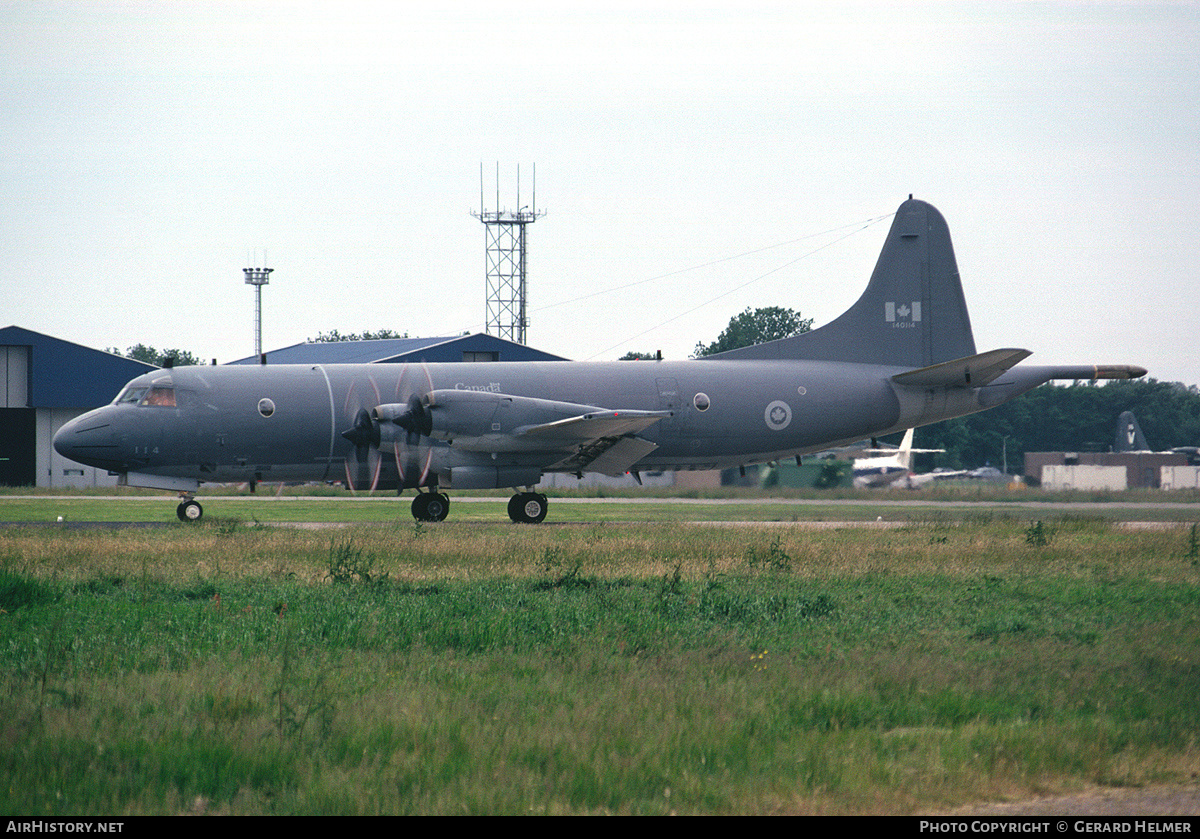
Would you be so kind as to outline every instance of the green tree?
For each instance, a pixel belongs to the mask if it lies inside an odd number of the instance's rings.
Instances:
[[[122,351],[116,348],[108,348],[107,352],[161,367],[166,365],[168,359],[174,359],[173,366],[194,366],[202,363],[198,357],[190,352],[177,349],[165,349],[161,350],[139,343]]]
[[[322,332],[315,338],[305,339],[310,343],[326,343],[355,341],[378,340],[409,338],[407,331],[402,334],[389,329],[383,329],[375,332],[367,331],[360,333],[349,333],[344,335],[335,329],[327,333]]]
[[[646,353],[634,351],[630,351],[617,360],[656,360],[658,356],[654,353]]]
[[[701,341],[696,346],[692,356],[697,358],[800,334],[810,331],[813,322],[812,318],[804,318],[795,310],[778,307],[766,307],[752,310],[748,308],[732,318],[726,328],[713,343],[706,345]]]

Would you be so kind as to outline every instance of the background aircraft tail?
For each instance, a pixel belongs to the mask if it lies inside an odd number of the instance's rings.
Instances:
[[[898,453],[900,464],[905,468],[911,470],[912,466],[912,447],[915,428],[909,428],[906,432],[902,440]]]
[[[1125,411],[1119,415],[1117,422],[1114,452],[1151,451],[1133,412]]]
[[[829,324],[805,334],[713,355],[706,358],[729,359],[777,359],[839,361],[911,367],[924,367],[977,354],[948,228],[943,217],[931,204],[911,198],[899,207],[866,290],[852,307]]]

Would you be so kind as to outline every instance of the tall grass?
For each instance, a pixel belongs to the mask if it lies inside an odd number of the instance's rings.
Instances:
[[[1200,587],[1187,530],[1127,533],[1095,518],[1045,520],[1053,539],[1034,545],[1025,519],[919,524],[888,532],[616,525],[546,528],[481,525],[399,526],[327,532],[215,526],[119,532],[0,529],[0,809],[21,814],[140,813],[924,813],[971,801],[1082,787],[1190,780],[1200,768],[1195,732],[1200,731]]]

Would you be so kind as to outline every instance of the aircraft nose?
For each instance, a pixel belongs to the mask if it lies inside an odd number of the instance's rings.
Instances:
[[[83,464],[107,468],[118,461],[116,433],[105,410],[101,409],[87,413],[67,422],[53,437],[52,444],[55,450],[64,457]]]

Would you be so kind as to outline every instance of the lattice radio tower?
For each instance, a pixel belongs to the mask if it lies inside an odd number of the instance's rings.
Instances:
[[[500,204],[499,167],[497,162],[496,175],[496,209],[486,210],[484,196],[483,165],[481,164],[481,196],[480,211],[470,213],[486,226],[486,270],[487,304],[486,332],[522,344],[526,344],[527,312],[527,286],[526,282],[527,252],[526,226],[546,214],[536,209],[536,166],[533,175],[533,194],[530,205],[522,206],[520,196],[520,171],[517,167],[516,210],[503,209]]]

